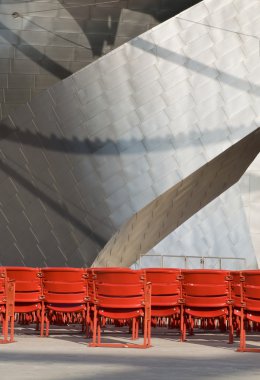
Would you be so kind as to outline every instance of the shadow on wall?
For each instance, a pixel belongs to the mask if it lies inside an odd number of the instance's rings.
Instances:
[[[47,136],[39,132],[34,133],[29,130],[19,130],[19,128],[11,128],[3,120],[0,130],[0,139],[5,139],[17,143],[17,139],[23,144],[41,148],[48,150],[68,153],[73,154],[90,154],[95,153],[99,155],[118,155],[125,152],[123,148],[118,151],[118,147],[133,146],[139,144],[140,140],[133,138],[132,140],[118,139],[115,141],[112,139],[103,140],[93,137],[94,138],[79,139],[76,135],[71,138],[62,137],[58,137],[54,134]],[[134,46],[147,52],[147,53],[161,57],[170,62],[186,68],[201,75],[252,95],[259,97],[260,91],[260,86],[245,79],[239,78],[231,74],[207,65],[203,63],[167,49],[163,47],[158,46],[154,50],[154,44],[139,37],[136,41],[130,42]],[[192,131],[188,133],[181,132],[175,135],[170,134],[164,138],[156,137],[157,138],[148,137],[142,140],[142,143],[155,147],[156,151],[166,150],[165,144],[168,144],[170,149],[174,148],[175,143],[179,147],[184,146],[200,144],[199,138],[200,136],[199,131]],[[203,136],[205,136],[206,141],[219,142],[226,138],[225,130],[217,129],[217,131],[209,129],[204,131]],[[242,125],[231,128],[235,131],[246,129],[247,134],[249,128]],[[53,63],[59,71],[59,65],[49,59],[49,64]],[[101,150],[104,145],[110,145],[111,149]],[[253,124],[250,129],[257,128]],[[63,74],[67,77],[68,72]],[[171,148],[169,142],[173,144]]]
[[[131,1],[127,3],[123,0],[105,0],[102,7],[102,0],[95,7],[96,18],[99,22],[94,23],[91,19],[82,30],[90,43],[93,56],[100,57],[103,53],[104,45],[115,45],[119,23],[121,23],[121,25],[123,36],[127,36],[128,40],[137,36],[136,33],[136,26],[145,21],[140,16],[140,14],[146,14],[152,16],[156,22],[161,23],[173,17],[188,8],[200,2],[201,0],[146,0]],[[76,14],[80,9],[75,6],[70,9],[71,1],[68,1],[68,6],[67,10],[74,19]],[[122,11],[125,9],[136,12],[136,15],[133,15],[128,18],[127,13],[125,19],[121,21]],[[89,4],[90,12],[93,13],[93,0],[88,0]],[[131,35],[128,34],[129,32],[124,33],[124,29],[129,29],[129,24],[131,28]],[[61,4],[66,8],[67,1],[61,1]],[[146,30],[151,28],[152,25],[148,24]]]
[[[148,53],[164,59],[179,66],[184,67],[196,73],[214,80],[214,79],[229,86],[239,90],[247,92],[258,97],[260,96],[260,87],[259,85],[240,78],[224,71],[210,66],[203,63],[199,61],[178,53],[156,45],[156,52],[154,48],[155,46],[154,44],[139,37],[137,45],[136,41],[130,41],[129,43],[138,48]]]
[[[100,139],[91,138],[81,139],[75,136],[71,138],[63,137],[59,137],[54,134],[47,136],[40,132],[35,131],[14,129],[9,127],[3,122],[0,129],[0,138],[9,142],[19,144],[30,145],[43,151],[47,150],[80,155],[86,155],[94,153],[97,155],[122,155],[128,153],[123,149],[119,150],[118,146],[125,147],[140,144],[140,148],[144,144],[152,145],[155,151],[164,151],[167,149],[173,149],[176,142],[182,149],[182,145],[185,147],[188,143],[194,145],[199,142],[199,139],[193,131],[187,134],[181,132],[174,137],[170,135],[162,138],[148,138],[142,141],[135,139],[130,140],[122,139],[115,142],[112,139],[103,141]],[[105,243],[104,239],[100,236],[93,233],[80,218],[70,213],[66,204],[62,204],[52,198],[36,187],[19,172],[9,165],[9,161],[0,161],[0,171],[4,172],[6,176],[12,178],[23,187],[50,207],[65,220],[67,220],[87,237],[96,242],[102,247]],[[157,48],[157,54],[161,55],[170,61],[178,64],[200,73],[213,79],[217,77],[218,80],[240,89],[250,92],[259,97],[259,87],[229,74],[218,71],[194,60],[187,60],[187,58],[162,48]],[[49,67],[51,72],[60,72],[60,65],[48,58],[46,62],[46,56],[41,55],[42,60],[41,64]],[[226,134],[221,132],[221,127],[217,133],[209,129],[204,136],[215,142],[221,140]],[[142,41],[143,48],[151,53],[151,45],[146,41]],[[101,149],[105,145],[110,145],[112,148],[105,151]],[[61,73],[64,77],[70,75],[69,70]],[[37,48],[33,53],[38,54]],[[106,36],[102,37],[104,43]],[[251,87],[247,90],[247,86]]]
[[[22,130],[11,128],[3,120],[0,130],[0,139],[5,139],[17,143],[17,134],[20,142],[24,144],[49,150],[63,152],[73,154],[90,154],[95,153],[99,155],[119,155],[125,149],[118,150],[118,146],[133,146],[139,144],[140,140],[133,138],[132,140],[118,139],[116,141],[108,139],[104,141],[98,138],[87,138],[83,140],[74,135],[71,139],[64,137],[58,137],[54,134],[46,136],[39,132],[34,133],[29,130]],[[139,38],[131,43],[136,47],[150,54],[155,55],[175,64],[188,69],[203,76],[252,95],[258,97],[260,96],[260,86],[247,80],[207,65],[199,61],[192,59],[163,47],[157,46],[154,50],[154,44],[139,37]],[[181,147],[181,145],[187,146],[191,145],[202,144],[199,140],[199,131],[192,131],[188,133],[181,132],[175,135],[169,134],[167,137],[145,138],[142,142],[154,147],[156,151],[165,151],[165,144],[168,144],[170,149],[174,148],[175,144]],[[221,129],[215,130],[209,129],[202,132],[208,144],[212,141],[214,144],[227,138],[225,134],[226,129],[222,129],[223,135]],[[236,131],[245,129],[247,134],[249,129],[248,127],[242,125],[231,128]],[[48,64],[52,65],[58,72],[60,68],[58,64],[48,59]],[[104,151],[99,149],[110,144],[111,148]],[[65,71],[62,75],[67,76],[72,73]],[[252,125],[250,130],[253,130],[256,126]],[[173,144],[172,148],[169,142]],[[138,148],[135,152],[138,152]]]
[[[15,144],[22,144],[49,151],[53,151],[67,154],[78,155],[89,155],[94,154],[100,156],[117,156],[127,154],[135,154],[142,153],[146,147],[149,152],[150,146],[152,151],[159,152],[164,152],[168,150],[172,151],[177,147],[183,149],[193,146],[202,145],[200,138],[201,136],[198,131],[192,131],[188,133],[181,132],[174,135],[169,133],[169,135],[162,137],[146,137],[141,140],[136,138],[129,139],[119,138],[115,140],[111,139],[103,140],[99,138],[92,138],[79,139],[76,135],[71,138],[57,136],[54,133],[47,136],[39,132],[28,130],[15,130],[2,122],[0,129],[0,140],[6,140]],[[220,129],[214,130],[207,129],[203,132],[203,136],[207,142],[207,145],[214,144],[227,140],[226,129]],[[247,132],[256,128],[256,126],[249,128],[249,126],[239,125],[234,128],[234,130]],[[128,150],[127,147],[135,147],[135,150]],[[105,145],[107,149],[102,149]]]
[[[131,146],[136,146],[141,142],[137,139],[128,140],[120,139],[115,143],[112,139],[104,140],[87,138],[82,140],[75,136],[72,138],[58,137],[54,134],[47,136],[39,132],[34,133],[29,130],[22,130],[11,128],[2,121],[0,131],[0,138],[15,143],[20,143],[42,149],[73,154],[90,154],[94,153],[98,155],[114,155],[125,154],[124,149],[119,150],[118,147]],[[238,78],[228,73],[214,69],[202,63],[161,47],[157,47],[156,52],[157,56],[161,56],[169,61],[199,73],[212,79],[216,79],[221,82],[238,89],[245,91],[259,97],[259,90],[260,86],[251,83],[243,79]],[[200,143],[199,138],[193,130],[188,135],[181,132],[175,136],[171,135],[161,138],[147,138],[142,141],[143,145],[147,144],[153,146],[153,150],[158,151],[174,148],[174,143],[181,147],[182,145],[193,144]],[[226,139],[226,135],[221,133],[221,128],[217,132],[213,130],[205,131],[204,135],[207,140],[211,140],[215,143],[221,141],[223,134]],[[155,46],[139,37],[137,41],[142,42],[137,45],[140,49],[143,49],[151,54],[155,54],[153,48]],[[101,149],[104,145],[110,145],[111,149],[106,149],[105,151]],[[8,172],[9,168],[2,165],[2,170]],[[238,129],[242,130],[244,126],[240,126]],[[18,175],[13,173],[15,178]],[[12,172],[8,174],[12,177]],[[22,182],[22,177],[18,179]],[[49,61],[50,65],[53,62]],[[139,147],[142,148],[142,143]]]
[[[27,55],[24,49],[24,45],[26,45],[26,41],[19,37],[19,44],[15,45],[16,48],[24,54],[28,56],[31,60],[36,62],[43,68],[60,79],[64,79],[72,74],[72,72],[68,70],[55,61],[51,59],[31,45],[29,50],[27,50]],[[13,46],[13,41],[17,35],[13,31],[8,28],[9,33],[3,35],[3,38]],[[0,30],[5,29],[5,25],[0,22]]]
[[[66,10],[79,25],[82,32],[87,38],[90,45],[90,48],[76,42],[74,38],[66,40],[73,45],[92,51],[93,58],[97,58],[104,54],[104,47],[107,45],[115,47],[115,43],[122,12],[126,6],[126,2],[122,0],[108,0],[95,5],[92,0],[79,4],[68,1],[60,1],[62,7],[56,9]],[[198,0],[167,0],[163,2],[151,0],[144,1],[140,0],[136,2],[131,2],[127,8],[136,12],[132,19],[128,20],[127,17],[122,23],[122,31],[130,27],[131,31],[126,32],[124,42],[137,36],[138,32],[137,25],[141,25],[146,22],[139,15],[143,13],[151,15],[154,19],[155,23],[165,21],[189,7],[199,2]],[[72,74],[72,72],[47,56],[35,47],[30,44],[29,49],[24,49],[28,43],[19,36],[17,45],[12,42],[17,39],[17,34],[0,22],[0,30],[8,29],[8,34],[4,33],[1,37],[14,46],[26,56],[50,73],[60,79],[64,79]],[[66,39],[64,36],[49,29],[32,20],[29,13],[24,14],[17,12],[18,17],[23,18],[30,26],[33,29],[47,32],[62,40]],[[86,8],[90,10],[86,13],[90,16],[82,22],[82,15],[80,20],[78,16],[82,10],[84,12]],[[1,0],[0,4],[10,4],[10,2]],[[149,29],[152,25],[148,25],[141,33]],[[48,8],[48,3],[46,3],[46,10],[54,8]],[[38,15],[41,16],[42,11],[38,11]]]
[[[4,172],[7,176],[12,178],[25,189],[35,196],[34,197],[39,199],[65,220],[72,224],[76,229],[82,232],[85,236],[89,238],[94,242],[100,245],[100,246],[104,246],[106,242],[102,237],[92,230],[84,223],[72,214],[67,208],[63,201],[60,205],[60,203],[53,199],[47,194],[37,187],[31,182],[14,169],[9,165],[0,159],[0,171]]]

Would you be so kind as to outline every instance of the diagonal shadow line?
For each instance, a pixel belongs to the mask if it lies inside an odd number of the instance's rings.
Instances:
[[[45,149],[50,150],[67,152],[77,154],[83,153],[85,154],[94,152],[104,145],[109,143],[114,144],[114,141],[109,139],[105,141],[98,139],[93,140],[89,139],[79,140],[76,136],[71,139],[58,137],[53,134],[49,137],[47,137],[40,133],[35,134],[29,131],[15,130],[2,123],[0,133],[0,138],[4,138],[13,141],[17,142],[14,132],[16,131],[19,135],[22,143],[29,145],[40,147],[43,143]],[[215,79],[217,76],[219,81],[225,83],[230,86],[245,91],[245,86],[250,86],[247,92],[260,97],[260,86],[225,72],[218,70],[198,61],[186,57],[180,54],[159,46],[157,46],[157,56],[160,56],[169,61],[199,73],[211,79]],[[136,45],[135,41],[130,42],[131,44],[152,54],[155,54],[151,50],[155,45],[139,37],[138,41],[142,41],[143,46]],[[160,150],[159,144],[168,141],[169,139],[162,140],[161,142],[157,139],[150,139],[150,143],[155,143],[159,146],[155,150]],[[187,142],[187,136],[181,133],[174,138],[174,141],[179,142],[184,138]],[[97,154],[104,154],[108,155],[117,153],[105,151],[107,152],[98,151]],[[214,137],[214,131],[207,131],[206,133],[208,137],[210,133]],[[132,145],[141,141],[133,139]],[[35,137],[39,137],[39,143],[35,141]],[[196,137],[191,135],[194,145],[194,138]],[[127,141],[122,140],[121,143],[127,143]],[[161,149],[165,150],[165,146]],[[217,137],[219,140],[219,134]]]
[[[251,83],[235,76],[216,69],[190,58],[162,47],[153,44],[139,37],[136,41],[142,41],[144,47],[136,45],[135,41],[130,42],[131,44],[152,54],[155,54],[150,50],[156,46],[157,50],[157,56],[160,56],[167,60],[192,70],[210,78],[215,79],[217,75],[219,81],[223,82],[231,86],[245,91],[245,86],[251,85],[247,92],[259,96],[260,94],[260,86]],[[19,131],[22,143],[34,146],[39,146],[43,143],[45,148],[48,150],[63,151],[77,154],[82,153],[92,153],[106,143],[114,144],[114,141],[110,140],[104,141],[97,139],[93,141],[90,139],[79,140],[77,137],[73,137],[71,140],[66,138],[61,139],[54,135],[47,137],[41,134],[36,135],[28,131]],[[13,129],[9,130],[7,126],[2,125],[0,134],[2,138],[7,138],[7,134],[10,141],[16,141],[16,138],[14,138]],[[42,142],[38,145],[35,140],[35,136],[39,137]],[[133,139],[132,143],[134,144],[140,142]],[[102,154],[102,152],[98,150],[97,154]],[[175,139],[178,143],[178,135]],[[104,153],[107,155],[116,153],[107,153]],[[185,137],[180,134],[180,138]],[[157,141],[150,140],[152,143]],[[160,150],[159,146],[156,150]],[[59,141],[63,144],[58,144]]]
[[[22,49],[22,44],[27,45],[26,41],[19,36],[19,37],[11,30],[6,27],[1,21],[0,24],[0,30],[4,29],[8,30],[10,34],[3,34],[2,36],[7,42],[25,55],[40,66],[54,75],[62,79],[66,78],[72,74],[72,72],[68,70],[42,53],[31,45],[29,45],[31,53]],[[19,38],[19,44],[14,44],[13,41],[14,38]],[[37,56],[41,59],[36,59],[35,56]]]
[[[125,139],[118,139],[116,142],[111,139],[101,140],[103,139],[96,138],[92,140],[88,138],[81,140],[76,136],[71,139],[64,137],[59,137],[54,134],[46,136],[38,132],[34,133],[28,130],[23,131],[21,130],[15,130],[2,123],[0,130],[0,139],[7,140],[15,143],[27,145],[48,150],[68,153],[73,154],[90,154],[95,152],[99,148],[105,145],[110,144],[114,145],[123,144],[129,146],[129,144],[134,145],[141,141],[135,138],[127,140]],[[178,142],[185,141],[186,143],[188,137],[194,137],[192,133],[188,136],[181,132],[175,139],[172,134],[164,138],[159,137],[147,139],[150,144],[158,145],[156,151],[165,151],[165,146],[159,146],[164,143],[168,143],[171,140]],[[98,155],[120,155],[119,151],[114,150],[104,152],[100,150],[95,153]],[[193,141],[193,145],[199,144],[199,141]],[[209,133],[213,133],[210,130]]]
[[[24,188],[34,195],[34,196],[39,198],[64,219],[67,220],[79,230],[86,236],[99,245],[104,246],[106,242],[101,236],[97,234],[79,220],[66,209],[60,205],[52,199],[41,190],[37,188],[15,170],[1,160],[0,161],[0,168],[4,173],[12,178],[17,182]]]
[[[0,22],[0,28],[4,27],[4,29],[9,30],[10,36],[3,35],[7,42],[14,46],[30,59],[60,79],[64,79],[73,73],[42,53],[34,47],[19,37],[19,44],[14,44],[11,39],[18,36],[5,26],[5,24]],[[114,45],[118,30],[118,27],[123,7],[117,17],[113,22],[115,26],[107,35],[100,35],[97,28],[96,32],[99,36],[99,40],[96,35],[93,39],[93,32],[85,32],[79,22],[78,23],[82,30],[82,33],[86,35],[91,46],[90,48],[62,36],[50,30],[31,20],[28,16],[30,12],[24,14],[17,12],[18,16],[48,32],[49,33],[71,43],[75,46],[81,47],[87,50],[91,50],[94,56],[101,56],[103,51],[103,46],[106,41]],[[170,8],[166,10],[162,7],[158,9],[150,4],[144,5],[142,9],[138,12],[149,14],[158,21],[161,22],[165,21],[191,6],[201,1],[202,0],[186,0],[183,4],[183,0],[175,0],[174,5]],[[74,12],[70,11],[70,7],[66,7],[61,0],[59,1],[63,7],[59,8],[66,10],[70,13],[72,18],[76,22],[78,21],[73,15]],[[21,46],[21,42],[25,42],[27,46],[30,45],[30,51],[24,51]],[[135,5],[128,4],[127,9],[136,11]],[[110,17],[115,18],[112,12],[112,17],[108,10],[107,16],[107,20],[103,20],[106,24]],[[97,6],[100,4],[87,4],[84,6]],[[51,11],[56,9],[50,9],[45,11]],[[35,58],[35,55],[39,57],[39,60]],[[76,4],[73,8],[77,8]],[[83,6],[79,4],[78,7]],[[41,9],[39,12],[43,12]]]
[[[141,140],[134,138],[128,139],[118,138],[116,141],[110,138],[103,140],[99,138],[91,139],[90,138],[80,139],[76,136],[71,137],[73,138],[59,137],[54,134],[47,136],[39,132],[34,132],[27,130],[14,129],[3,122],[0,125],[0,140],[7,140],[13,143],[26,145],[50,151],[60,152],[78,155],[89,155],[94,153],[100,156],[104,155],[109,156],[118,156],[121,154],[135,154],[138,152],[143,152],[144,146],[148,146],[147,150],[155,151],[159,152],[174,149],[174,144],[180,145],[183,144],[183,148],[191,146],[201,145],[200,137],[196,131],[191,131],[188,133],[181,132],[174,136],[170,134],[164,137],[145,137]],[[204,131],[203,136],[208,139],[207,144],[208,145],[223,141],[226,139],[225,128],[222,135],[219,130],[217,131],[208,129]],[[128,146],[132,147],[135,146],[136,148],[134,152],[128,151]],[[109,145],[112,146],[110,150],[103,150],[102,148]],[[119,150],[117,146],[124,146],[127,148]]]
[[[251,86],[247,90],[248,93],[260,97],[260,86],[251,82],[237,77],[222,70],[217,69],[191,58],[168,49],[152,43],[140,37],[129,42],[133,46],[148,53],[164,59],[175,64],[186,68],[192,71],[200,74],[211,79],[216,79],[221,82],[227,85],[238,89],[244,92],[246,87]],[[139,44],[140,40],[143,44]]]

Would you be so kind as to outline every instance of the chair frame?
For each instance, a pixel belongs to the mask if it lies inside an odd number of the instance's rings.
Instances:
[[[2,287],[3,291],[0,295],[0,314],[2,314],[2,325],[3,339],[0,339],[0,344],[14,343],[14,310],[15,288],[15,280],[7,278],[6,271],[5,269],[0,268],[0,281],[2,281]],[[9,323],[10,325],[10,336],[9,333]]]
[[[193,270],[185,270],[182,272],[183,276],[182,286],[183,290],[182,292],[183,296],[184,308],[184,330],[182,336],[182,341],[186,341],[186,336],[187,324],[190,323],[190,335],[193,335],[194,318],[207,319],[214,318],[212,319],[218,318],[222,316],[227,317],[228,322],[229,326],[229,336],[228,343],[233,345],[233,337],[234,333],[233,324],[233,301],[231,295],[231,283],[232,277],[229,271],[212,270],[212,274],[215,273],[226,273],[225,280],[227,283],[226,305],[219,306],[209,305],[203,305],[198,303],[198,305],[194,306],[190,306],[187,300],[187,295],[185,289],[185,285],[190,284],[185,282],[185,273],[196,274],[202,273],[206,273],[210,274],[211,270],[199,270],[195,269]],[[202,284],[202,287],[207,285],[203,283],[195,283],[193,285],[195,293],[199,288]],[[207,296],[198,296],[198,298],[204,298],[205,304],[207,304]],[[196,297],[194,297],[195,302]],[[208,298],[210,301],[210,296]],[[224,299],[224,293],[223,296]]]
[[[183,312],[182,281],[183,277],[180,269],[176,268],[147,268],[145,270],[148,281],[152,283],[151,298],[151,318],[170,318],[175,316],[179,316],[180,330],[181,337],[180,340],[183,340],[183,327],[184,323]],[[169,287],[175,290],[173,292],[169,291]],[[156,280],[156,276],[159,278]],[[175,300],[172,299],[174,296]]]
[[[143,283],[144,290],[143,293],[143,322],[142,320],[143,328],[143,333],[144,335],[142,344],[128,343],[105,343],[101,342],[101,330],[104,320],[100,309],[104,309],[104,307],[99,305],[98,293],[97,288],[97,281],[98,275],[92,270],[93,291],[93,297],[91,301],[91,306],[93,310],[93,336],[92,341],[89,345],[89,347],[99,347],[122,348],[132,348],[145,349],[151,347],[151,283],[146,281],[145,271],[140,271],[140,277]],[[139,321],[136,316],[127,316],[128,313],[118,316],[116,312],[112,317],[114,320],[123,319],[132,319],[132,339],[134,340],[138,338]],[[122,268],[118,268],[117,273],[125,270]],[[122,307],[121,311],[125,311]],[[107,269],[103,269],[104,272]]]
[[[49,313],[50,311],[63,314],[63,315],[73,313],[82,313],[82,333],[89,328],[87,328],[88,308],[88,303],[89,299],[88,294],[88,275],[86,271],[82,268],[42,268],[43,278],[43,293],[45,308],[45,312],[43,326],[43,331],[45,331],[45,336],[48,337],[50,332],[50,326],[51,322],[49,318]],[[54,280],[46,280],[45,275],[47,272],[52,273],[56,271],[60,271],[65,273],[71,271],[76,273],[79,272],[82,274],[80,281],[72,281],[66,281],[66,277],[60,278],[60,281]],[[76,294],[80,293],[82,296],[82,299],[79,303],[79,300],[73,302],[73,291],[65,290],[70,287],[70,283],[72,287],[78,285],[83,291],[74,293]],[[54,285],[53,292],[49,291],[51,282],[53,287]],[[46,328],[44,327],[46,322]],[[81,285],[78,284],[81,282]]]
[[[151,326],[152,318],[166,326],[171,317],[175,320],[174,326],[180,327],[181,341],[185,341],[187,325],[192,333],[195,319],[201,319],[201,327],[208,318],[210,327],[216,328],[216,319],[220,319],[223,328],[229,327],[229,343],[233,343],[233,333],[235,327],[240,333],[240,340],[238,352],[260,352],[260,348],[251,348],[246,346],[246,328],[252,325],[256,328],[260,325],[260,277],[250,279],[249,275],[260,275],[260,270],[235,271],[198,269],[191,270],[175,268],[150,268],[139,270],[134,270],[127,268],[62,268],[0,267],[0,321],[3,337],[0,344],[10,343],[14,341],[14,330],[15,316],[19,313],[25,313],[19,321],[28,320],[27,316],[29,312],[29,319],[37,323],[37,329],[41,323],[40,336],[49,336],[50,322],[55,322],[55,318],[60,318],[66,322],[66,317],[70,321],[82,324],[82,332],[86,331],[87,337],[93,336],[89,347],[102,347],[145,348],[151,347]],[[132,336],[132,340],[137,340],[139,336],[139,327],[143,327],[143,343],[105,343],[101,341],[101,331],[107,320],[110,323],[115,321],[116,326],[129,326]],[[11,270],[31,270],[35,277],[16,277]],[[46,271],[53,272],[57,271],[64,272],[60,279],[52,277],[44,277]],[[114,282],[113,275],[102,281],[101,273],[122,274]],[[124,282],[124,274],[137,273],[139,276],[126,277]],[[222,277],[210,278],[212,273],[222,273]],[[210,276],[200,280],[199,273],[204,273]],[[192,273],[197,275],[194,279],[184,276]],[[52,283],[56,285],[48,294]],[[149,272],[155,274],[149,279]],[[167,273],[164,282],[163,273]],[[156,281],[156,272],[159,276]]]
[[[249,352],[260,353],[260,348],[252,348],[246,346],[246,336],[245,321],[247,320],[260,323],[260,307],[252,309],[248,308],[248,302],[247,304],[248,297],[246,297],[246,288],[247,282],[246,280],[247,274],[258,274],[260,278],[260,271],[252,271],[244,271],[240,272],[240,312],[238,311],[238,315],[240,314],[240,340],[239,347],[236,352]],[[256,315],[252,318],[249,317],[253,315],[248,313],[255,312],[259,315]],[[258,297],[258,301],[260,304],[260,297]],[[259,285],[259,293],[260,291],[260,283]]]
[[[32,313],[38,314],[35,321],[37,325],[36,330],[39,330],[39,323],[40,325],[40,335],[43,336],[45,306],[44,303],[44,299],[42,287],[42,273],[40,268],[22,267],[6,267],[7,273],[8,276],[12,276],[16,279],[15,298],[15,306],[14,311],[16,316],[22,314],[26,315]],[[28,269],[31,273],[33,278],[26,280],[22,277],[24,271],[25,276]],[[16,278],[16,274],[10,272],[17,272],[18,278]],[[19,277],[19,271],[21,275]]]

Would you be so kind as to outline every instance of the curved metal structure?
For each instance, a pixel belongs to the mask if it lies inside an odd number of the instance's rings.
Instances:
[[[215,198],[223,193],[238,181],[256,157],[260,151],[260,128],[259,128],[209,162],[157,198],[137,213],[125,224],[120,229],[107,244],[93,263],[93,267],[120,266],[130,266],[136,262],[140,256],[148,252],[155,246],[193,215],[199,211]]]
[[[43,90],[72,74],[117,47],[178,13],[199,1],[197,0],[176,0],[172,1],[148,0],[129,1],[121,0],[51,0],[0,0],[0,119],[6,117],[9,113],[20,105],[29,101]]]
[[[260,2],[254,1],[245,3],[235,0],[224,2],[205,0],[175,17],[161,24],[123,45],[43,92],[26,104],[15,110],[0,124],[0,234],[1,240],[0,263],[4,265],[69,266],[91,265],[99,253],[124,223],[150,203],[249,134],[257,129],[259,114],[259,42],[254,33],[254,22],[248,24],[247,14],[260,15]],[[159,253],[187,254],[241,258],[246,257],[248,267],[257,267],[259,226],[259,162],[257,158],[243,179],[191,217],[151,250]],[[246,164],[241,163],[235,182],[254,156],[245,156]],[[215,191],[214,197],[222,191]]]

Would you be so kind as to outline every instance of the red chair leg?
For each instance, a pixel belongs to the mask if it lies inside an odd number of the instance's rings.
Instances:
[[[43,301],[41,307],[40,323],[40,336],[42,337],[44,336],[44,332],[45,316],[45,306]]]
[[[194,317],[193,319],[191,315],[189,315],[189,334],[190,336],[194,335]]]
[[[90,343],[90,346],[94,346],[96,345],[97,337],[97,312],[96,307],[94,307],[94,311],[93,324],[93,332],[92,343]]]
[[[140,318],[137,318],[136,321],[135,335],[135,339],[137,340],[139,336],[139,328]]]
[[[13,314],[10,318],[10,338],[9,342],[11,343],[14,342],[14,316]]]
[[[148,342],[147,347],[150,347],[151,345],[151,317],[149,321],[148,319]]]
[[[132,320],[132,340],[135,340],[136,338],[136,320],[135,316]]]
[[[98,318],[97,329],[97,344],[100,345],[101,343],[101,323],[100,318]]]
[[[184,316],[183,325],[183,332],[182,339],[183,337],[182,341],[184,342],[188,339],[186,338],[187,330],[187,320]]]
[[[240,345],[238,351],[242,352],[245,351],[246,347],[246,335],[244,321],[244,312],[243,308],[241,308],[240,323]]]
[[[182,343],[185,339],[184,334],[184,311],[183,304],[181,304],[180,309],[180,340]]]
[[[8,321],[6,315],[4,315],[3,318],[3,341],[5,344],[8,340]]]
[[[233,312],[231,304],[229,307],[229,344],[233,344],[234,340],[233,335],[234,337],[234,333],[233,318]]]
[[[46,327],[45,336],[48,337],[49,335],[50,324],[50,320],[48,315],[46,315]]]

